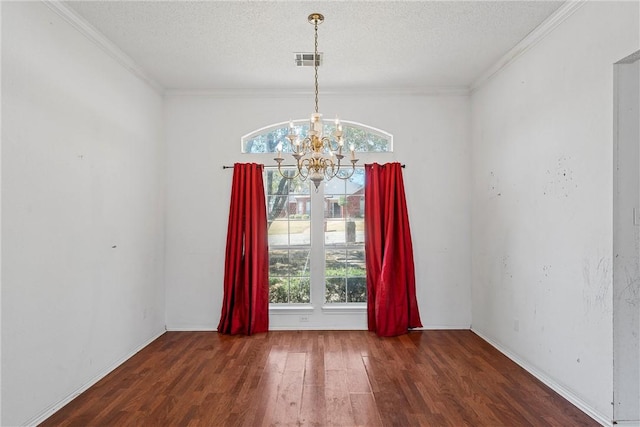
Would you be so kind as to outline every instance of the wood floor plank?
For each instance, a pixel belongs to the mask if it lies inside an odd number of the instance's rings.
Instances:
[[[401,337],[381,338],[364,331],[285,331],[265,333],[250,337],[221,335],[214,332],[167,332],[41,424],[58,427],[77,426],[252,426],[453,426],[493,427],[530,426],[598,426],[596,422],[470,331],[415,331]]]
[[[299,418],[300,424],[306,426],[322,426],[327,425],[325,392],[324,385],[305,385],[303,388],[303,392],[302,403]]]
[[[344,370],[346,369],[346,364],[344,358],[343,351],[325,351],[324,356],[324,360],[325,370],[329,371]]]
[[[338,426],[352,426],[355,422],[351,405],[349,392],[347,386],[344,370],[327,370],[325,382],[325,400],[327,425]]]
[[[296,425],[298,421],[301,405],[302,407],[303,381],[304,372],[301,370],[298,371],[293,370],[289,371],[285,371],[282,376],[282,380],[278,388],[273,419],[273,423],[277,425]]]
[[[281,381],[278,387],[274,413],[273,418],[273,423],[277,425],[297,425],[302,403],[303,388],[306,353],[290,352],[287,354]]]
[[[305,362],[305,369],[304,386],[324,386],[325,382],[325,373],[324,352],[317,351],[308,352]]]
[[[372,393],[350,393],[350,399],[354,420],[354,426],[360,426],[375,427],[383,425],[378,413],[375,400]]]

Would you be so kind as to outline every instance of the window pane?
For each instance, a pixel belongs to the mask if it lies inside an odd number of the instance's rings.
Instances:
[[[310,276],[309,266],[310,268],[310,249],[305,250],[290,250],[289,255],[290,276]]]
[[[267,153],[276,152],[279,143],[283,143],[283,149],[285,149],[284,145],[287,140],[286,136],[288,133],[288,126],[279,125],[279,126],[268,130],[264,130],[257,134],[247,137],[243,137],[242,151],[246,153]]]
[[[282,177],[279,171],[271,169],[265,172],[265,184],[267,195],[269,246],[310,245],[310,201],[309,184],[301,181],[297,178],[290,180]],[[282,169],[283,174],[293,176],[293,168]]]
[[[365,254],[364,247],[361,247],[348,250],[346,264],[347,262],[347,275],[350,277],[366,277]]]
[[[353,303],[362,303],[366,302],[366,277],[365,256],[364,247],[361,245],[345,249],[326,249],[325,271],[326,279],[326,303],[346,302]]]
[[[346,286],[344,278],[328,278],[327,277],[325,287],[326,285],[325,300],[326,303],[342,303],[346,302]]]
[[[390,135],[388,136],[379,135],[373,132],[367,131],[367,130],[354,127],[346,127],[344,136],[345,140],[354,145],[356,152],[384,152],[391,151],[390,142]]]
[[[345,224],[344,220],[340,219],[327,219],[325,223],[326,224],[325,233],[325,245],[343,245],[345,242]]]
[[[310,211],[306,212],[306,200],[304,200],[310,196],[306,195],[307,196],[289,196],[289,245],[310,245]]]
[[[277,170],[273,169],[266,169],[265,174],[265,186],[267,195],[287,195],[291,186],[291,180],[284,178]],[[287,170],[282,171],[286,174]]]
[[[352,218],[349,222],[353,225],[347,225],[348,230],[350,230],[354,234],[350,235],[347,232],[346,238],[349,243],[364,244],[364,218]]]
[[[269,255],[269,273],[270,277],[283,276],[289,276],[289,257],[288,250],[270,250]]]
[[[286,246],[288,243],[288,219],[281,219],[272,222],[269,226],[268,233],[268,242],[270,247],[281,246]]]
[[[362,303],[366,302],[366,278],[362,277],[351,277],[347,279],[347,290],[348,302],[353,303],[357,302]]]
[[[339,249],[337,250],[326,250],[325,257],[325,277],[346,277],[346,249]]]
[[[270,303],[310,303],[310,249],[301,250],[277,249],[271,249],[269,257],[269,283],[270,289],[269,294]]]
[[[307,278],[290,278],[290,303],[310,303],[310,278],[306,277]]]
[[[351,244],[364,241],[364,170],[358,168],[348,180],[333,179],[325,184],[325,199],[324,212],[326,224],[325,235],[325,244],[329,245],[344,244]]]
[[[284,277],[275,277],[270,275],[269,280],[269,303],[288,303],[289,293],[288,278]]]

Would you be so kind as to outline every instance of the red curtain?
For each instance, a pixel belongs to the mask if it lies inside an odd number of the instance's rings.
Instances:
[[[226,334],[243,334],[247,335],[268,331],[269,322],[268,301],[268,245],[266,209],[263,180],[263,165],[253,163],[245,164],[236,163],[234,167],[226,250],[224,282],[224,296],[221,316],[217,331]]]
[[[412,245],[401,166],[398,162],[383,165],[375,164],[365,164],[365,244],[367,279],[367,289],[368,329],[380,336],[395,336],[407,333],[410,328],[422,327],[417,304],[415,282],[415,274]]]

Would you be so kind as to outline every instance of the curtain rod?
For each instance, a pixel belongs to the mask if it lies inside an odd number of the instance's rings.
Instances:
[[[266,169],[274,169],[279,167],[276,165],[264,165],[265,170]],[[294,164],[293,164],[289,165],[281,165],[282,168],[293,168],[298,166]],[[223,164],[222,169],[233,169],[234,167],[233,165],[229,166],[228,165],[224,165]],[[354,167],[358,168],[362,168],[365,166],[363,165],[357,165]],[[401,164],[401,168],[405,168],[406,164]]]

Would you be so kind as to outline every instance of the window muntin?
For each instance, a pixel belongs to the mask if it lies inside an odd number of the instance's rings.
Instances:
[[[392,135],[384,131],[357,123],[348,121],[342,121],[344,139],[349,145],[353,144],[356,152],[393,152],[393,139]],[[289,121],[269,126],[258,130],[246,135],[241,138],[242,153],[276,153],[278,144],[281,143],[283,153],[292,152],[291,144],[286,137],[289,132]],[[309,127],[308,120],[294,120],[294,127],[297,133],[302,139],[307,133]],[[330,135],[335,129],[333,122],[325,121],[324,126],[324,135]]]

